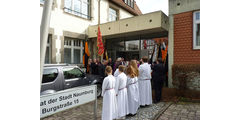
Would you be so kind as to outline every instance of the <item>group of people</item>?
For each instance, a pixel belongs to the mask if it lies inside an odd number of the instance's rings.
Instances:
[[[125,61],[124,58],[120,58],[122,57],[118,58],[114,63],[110,57],[108,60],[103,59],[101,63],[99,59],[92,59],[94,60],[90,59],[89,58],[88,63],[86,69],[87,67],[87,71],[85,72],[96,75],[101,75],[103,77],[107,76],[104,73],[104,69],[105,71],[106,66],[111,66],[114,73],[115,71],[119,65],[124,65],[125,67],[128,66],[129,62],[130,61]],[[142,65],[142,60],[138,61],[136,60],[138,68],[139,67],[141,63]]]
[[[105,68],[106,77],[104,79],[102,86],[103,105],[102,110],[102,120],[123,119],[127,115],[135,115],[139,107],[142,106],[151,105],[153,101],[152,98],[152,88],[151,81],[152,79],[154,89],[160,91],[155,93],[156,98],[155,102],[159,102],[161,98],[161,89],[164,78],[164,74],[165,70],[162,60],[158,58],[158,60],[154,65],[148,64],[148,58],[144,56],[141,60],[142,64],[138,66],[138,61],[132,59],[130,62],[124,63],[121,60],[121,58],[118,59],[116,64],[112,65],[111,63],[105,63],[106,67]],[[113,74],[113,69],[115,66],[115,71]]]

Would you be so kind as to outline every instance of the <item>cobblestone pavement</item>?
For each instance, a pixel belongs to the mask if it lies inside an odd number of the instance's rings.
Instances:
[[[179,102],[181,103],[173,104],[166,109],[167,110],[163,113],[162,114],[158,119],[159,120],[200,120],[200,104],[198,103],[183,103]]]
[[[42,120],[92,120],[94,119],[93,114],[93,107],[94,103],[92,102],[87,104],[72,108],[62,112],[57,113],[48,117],[41,119]],[[127,115],[126,120],[150,120],[154,118],[160,111],[164,111],[170,104],[171,103],[160,102],[159,103],[139,108],[137,114],[134,116],[128,116]],[[101,120],[102,108],[102,98],[99,98],[97,102],[98,102],[97,111],[97,119],[100,120]]]

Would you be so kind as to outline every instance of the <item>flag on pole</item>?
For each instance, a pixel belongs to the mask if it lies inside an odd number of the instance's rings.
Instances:
[[[85,42],[84,49],[83,62],[84,65],[87,70],[87,73],[89,71],[88,60],[90,56],[90,51],[89,53],[88,44],[86,40]]]
[[[102,56],[104,52],[104,48],[102,40],[102,37],[99,25],[98,27],[98,35],[97,40],[98,54],[100,56]]]

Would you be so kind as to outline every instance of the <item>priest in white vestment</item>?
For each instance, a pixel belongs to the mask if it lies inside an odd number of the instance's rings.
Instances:
[[[139,89],[139,93],[141,93],[140,96],[140,105],[142,105],[143,106],[152,104],[152,95],[151,80],[150,82],[151,78],[151,68],[150,64],[147,63],[148,61],[147,57],[143,57],[142,59],[144,63],[143,64],[139,66],[139,72],[138,81]]]
[[[117,95],[117,99],[118,113],[118,118],[121,119],[125,119],[125,117],[128,113],[128,103],[127,88],[126,89],[127,81],[127,77],[124,72],[123,73],[125,67],[122,65],[121,64],[118,68],[119,72],[119,74],[116,79],[116,85],[115,90]]]
[[[115,78],[112,74],[112,68],[109,66],[107,66],[105,71],[108,75],[109,76],[105,77],[102,85],[102,94],[103,98],[102,115],[102,120],[109,120],[116,119],[117,117],[117,104],[115,88],[116,83]]]

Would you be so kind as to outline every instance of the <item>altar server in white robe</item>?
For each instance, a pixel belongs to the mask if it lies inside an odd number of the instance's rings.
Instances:
[[[126,71],[127,73],[127,86],[128,102],[128,106],[129,110],[128,110],[131,115],[135,115],[136,114],[139,107],[139,97],[138,80],[137,76],[138,74],[138,69],[135,69],[134,65],[137,66],[136,62],[135,61],[131,61],[129,65],[129,66]]]
[[[117,77],[120,73],[119,74],[119,70],[118,67],[114,73],[114,77],[117,78]]]
[[[117,95],[117,99],[118,113],[118,118],[121,119],[125,119],[125,117],[128,113],[128,103],[127,88],[126,89],[127,81],[127,77],[125,73],[124,72],[125,67],[122,65],[121,64],[118,68],[119,72],[119,74],[116,79],[116,90],[115,90]]]
[[[146,63],[148,62],[148,58],[147,57],[143,57],[142,60],[143,60],[143,64],[139,66],[139,74],[138,78],[139,92],[141,93],[140,96],[140,105],[143,106],[152,104],[152,95],[151,80],[150,82],[151,78],[151,68],[150,64]]]
[[[102,86],[103,105],[102,108],[102,120],[109,120],[116,119],[117,117],[117,104],[115,88],[116,83],[114,82],[116,82],[115,78],[112,74],[112,68],[109,66],[107,66],[105,70],[105,71],[108,76],[104,78],[104,80]]]

